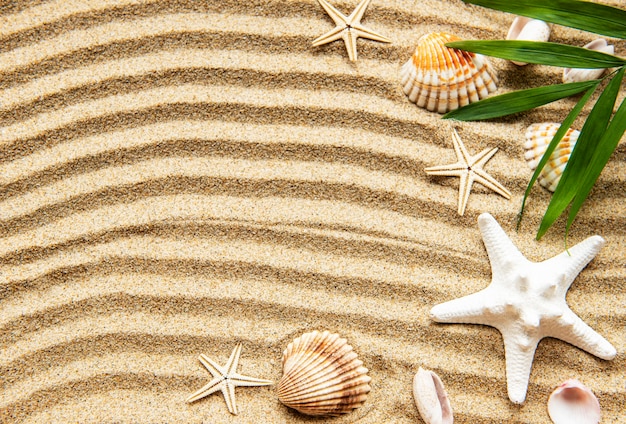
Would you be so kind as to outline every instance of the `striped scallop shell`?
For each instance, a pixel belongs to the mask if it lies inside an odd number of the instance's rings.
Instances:
[[[408,96],[410,101],[428,110],[443,113],[453,110],[484,98],[497,89],[496,83],[497,79],[495,72],[485,56],[473,53],[445,47],[445,43],[461,40],[457,37],[446,33],[432,33],[421,37],[415,51],[412,56],[403,66],[400,73],[404,93]]]
[[[558,184],[562,173],[578,138],[579,134],[578,130],[569,129],[561,140],[543,169],[538,179],[539,183],[544,187],[553,192]],[[524,146],[525,150],[525,158],[533,171],[537,166],[552,139],[558,130],[560,125],[556,123],[540,123],[530,125],[527,130],[525,135],[526,139]]]
[[[370,390],[369,383],[371,379],[367,374],[368,370],[363,365],[350,345],[336,334],[316,331],[302,335],[289,344],[283,354],[283,376],[278,384],[278,397],[283,404],[304,414],[316,416],[335,416],[350,412],[364,403]]]

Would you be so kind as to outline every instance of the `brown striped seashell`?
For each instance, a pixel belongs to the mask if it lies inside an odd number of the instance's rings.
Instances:
[[[313,331],[302,335],[289,344],[283,354],[283,376],[277,386],[279,400],[285,405],[307,415],[318,416],[335,416],[350,412],[364,403],[370,390],[368,371],[346,340],[328,332]]]
[[[604,74],[607,69],[606,68],[596,69],[572,68],[564,68],[562,79],[564,83],[588,81],[600,78]],[[608,44],[606,40],[602,39],[597,39],[585,45],[584,48],[612,55],[614,54],[614,46]]]
[[[539,183],[548,190],[554,192],[578,138],[579,134],[577,130],[569,129],[556,147],[542,171],[538,179]],[[552,139],[560,127],[559,123],[537,123],[529,126],[525,134],[526,140],[524,146],[525,150],[525,158],[533,171],[537,166]]]
[[[599,424],[601,415],[600,405],[598,400],[591,390],[575,379],[570,379],[561,384],[550,396],[548,402],[548,412],[551,419],[555,424]]]
[[[510,28],[506,38],[508,40],[517,40],[545,42],[549,40],[550,34],[550,28],[546,22],[539,20],[521,16],[517,16],[514,20]],[[511,62],[519,66],[523,66],[528,63],[523,62],[513,61]]]
[[[432,33],[423,36],[418,40],[418,44],[411,58],[402,66],[400,74],[404,93],[408,96],[410,101],[428,110],[443,113],[453,110],[484,98],[497,89],[497,78],[495,72],[486,57],[482,55],[446,47],[445,43],[461,40],[457,36],[445,33]]]

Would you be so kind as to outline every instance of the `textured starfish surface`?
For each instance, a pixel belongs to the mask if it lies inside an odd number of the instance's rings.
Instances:
[[[512,194],[483,169],[484,165],[493,157],[499,148],[486,149],[471,157],[455,129],[453,132],[453,143],[458,162],[451,164],[426,168],[425,172],[430,175],[447,176],[454,176],[460,178],[458,207],[458,214],[463,215],[465,211],[473,183],[477,182],[501,195],[509,200]]]
[[[364,13],[371,0],[362,0],[350,15],[346,16],[340,12],[326,0],[317,0],[332,19],[336,26],[331,30],[313,41],[313,46],[318,46],[343,38],[349,57],[351,61],[357,61],[357,47],[356,42],[359,37],[387,43],[392,42],[389,39],[367,28],[360,23]]]
[[[222,367],[202,353],[199,357],[200,362],[207,368],[214,378],[206,385],[188,397],[187,402],[191,403],[215,392],[221,390],[226,402],[229,412],[236,415],[238,411],[235,398],[235,387],[240,386],[264,386],[273,384],[273,381],[263,380],[238,374],[236,370],[241,352],[241,344],[238,344],[233,351],[226,365]]]
[[[435,306],[430,312],[431,318],[437,322],[482,324],[494,327],[502,334],[505,348],[507,387],[510,400],[515,403],[521,403],[525,400],[534,354],[540,340],[545,337],[553,337],[567,342],[603,359],[613,359],[617,352],[611,344],[582,321],[568,306],[565,299],[566,293],[576,276],[596,255],[605,242],[600,236],[590,237],[566,251],[543,262],[535,263],[526,259],[513,244],[493,217],[484,212],[477,218],[492,268],[492,282],[488,287],[476,293]]]

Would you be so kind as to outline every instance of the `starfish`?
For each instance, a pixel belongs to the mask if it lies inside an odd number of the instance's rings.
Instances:
[[[389,39],[363,26],[360,22],[365,11],[371,0],[362,0],[350,15],[346,16],[340,12],[326,0],[317,0],[336,24],[335,28],[324,34],[313,41],[313,46],[317,46],[332,42],[341,38],[344,40],[350,61],[357,61],[357,51],[356,42],[359,37],[387,43],[392,42]]]
[[[477,219],[492,268],[492,282],[488,287],[476,293],[434,306],[430,312],[431,318],[437,322],[482,324],[494,327],[502,334],[505,349],[508,396],[512,402],[520,404],[525,400],[534,354],[540,340],[545,337],[553,337],[567,342],[603,359],[609,360],[615,358],[616,350],[609,342],[583,322],[568,306],[565,299],[566,293],[573,281],[580,272],[596,255],[604,244],[604,240],[599,236],[592,236],[557,256],[538,263],[527,260],[514,245],[491,215],[484,213]]]
[[[501,195],[507,199],[510,199],[511,193],[484,170],[483,167],[495,154],[499,148],[486,149],[471,157],[455,129],[453,131],[453,144],[458,161],[456,163],[445,165],[426,168],[425,171],[428,175],[455,176],[460,178],[459,191],[458,212],[459,216],[464,214],[473,183],[477,182]]]
[[[188,397],[187,402],[190,403],[200,399],[220,390],[224,396],[229,412],[236,415],[238,411],[235,398],[235,387],[240,386],[264,386],[273,384],[273,381],[263,380],[238,374],[236,370],[241,352],[242,347],[239,343],[233,351],[226,365],[222,367],[202,353],[199,357],[200,362],[209,370],[213,377],[209,383]]]

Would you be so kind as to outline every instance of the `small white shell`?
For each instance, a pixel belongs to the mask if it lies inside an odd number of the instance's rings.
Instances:
[[[542,41],[543,42],[548,41],[550,36],[550,28],[546,22],[532,18],[518,16],[514,20],[505,39],[510,40]],[[519,66],[523,66],[528,63],[513,61],[511,62]]]
[[[448,397],[442,382],[435,372],[425,370],[420,367],[413,381],[413,393],[415,402],[422,418],[426,424],[453,424],[453,414]]]
[[[370,390],[369,383],[371,379],[367,374],[368,370],[363,365],[350,345],[336,334],[332,334],[327,331],[323,332],[314,331],[302,335],[289,344],[283,354],[283,376],[277,386],[279,400],[285,405],[307,415],[320,416],[335,416],[350,412],[364,403]]]
[[[548,402],[548,412],[551,419],[555,424],[597,424],[600,420],[600,406],[598,400],[591,390],[575,379],[570,379],[561,384],[550,396]]]
[[[606,70],[605,68],[599,69],[566,68],[563,69],[563,83],[587,81],[600,78]],[[608,44],[606,40],[602,39],[597,39],[584,46],[584,48],[601,52],[613,55],[614,53],[614,46]]]
[[[423,36],[418,40],[418,44],[411,58],[403,65],[400,74],[404,93],[408,96],[410,101],[428,110],[443,113],[453,110],[484,98],[497,89],[496,83],[497,79],[495,72],[486,57],[482,55],[446,47],[444,43],[461,40],[457,37],[446,33],[432,33]]]
[[[547,189],[553,192],[558,184],[562,173],[568,161],[579,135],[579,131],[570,128],[563,137],[556,148],[553,152],[538,178],[538,182]],[[525,158],[533,171],[537,166],[552,139],[560,127],[560,124],[554,123],[537,123],[529,126],[525,135],[526,140],[524,145],[525,151]]]

